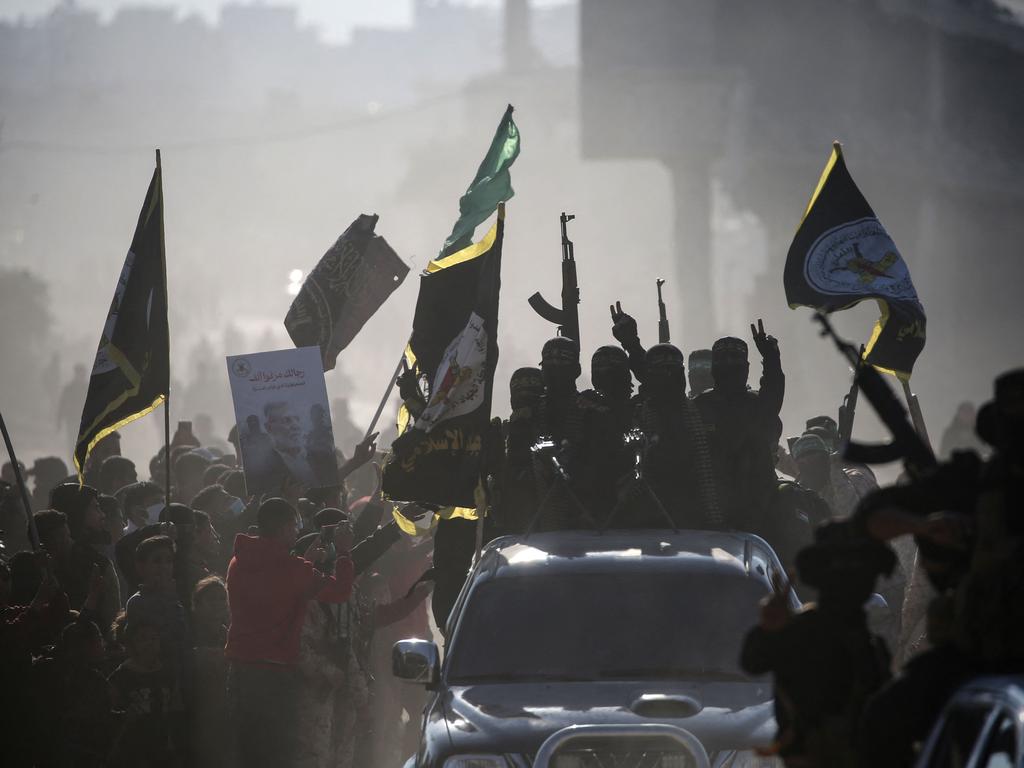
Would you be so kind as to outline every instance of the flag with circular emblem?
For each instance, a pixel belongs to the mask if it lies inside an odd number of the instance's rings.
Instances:
[[[876,368],[905,380],[909,379],[913,366],[925,343],[926,315],[911,278],[908,266],[892,239],[856,185],[847,168],[840,144],[836,142],[790,247],[784,272],[784,286],[789,307],[808,306],[827,313],[848,309],[865,300],[875,299],[880,311],[880,316],[865,347],[864,360]]]

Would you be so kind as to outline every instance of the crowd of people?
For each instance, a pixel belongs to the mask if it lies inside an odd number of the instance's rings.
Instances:
[[[148,463],[145,481],[113,432],[92,449],[81,484],[59,457],[39,458],[26,474],[32,482],[29,519],[5,466],[0,507],[6,552],[0,571],[3,763],[12,766],[396,766],[415,750],[424,691],[396,685],[389,673],[391,644],[402,637],[432,638],[427,604],[441,636],[478,545],[497,535],[561,529],[648,528],[741,530],[761,534],[778,552],[802,598],[815,598],[798,614],[790,610],[789,584],[779,584],[744,643],[741,665],[752,674],[774,674],[779,734],[772,750],[793,765],[909,765],[915,748],[955,685],[977,672],[1016,670],[1024,643],[1024,620],[1014,591],[1020,579],[1021,526],[1013,516],[1021,477],[1024,371],[999,378],[993,403],[979,411],[977,432],[990,456],[955,451],[955,442],[975,439],[960,413],[949,436],[951,459],[896,486],[880,490],[871,469],[842,457],[847,435],[830,415],[812,415],[801,435],[782,440],[785,379],[779,345],[759,320],[750,337],[762,365],[759,389],[749,387],[749,343],[730,336],[688,356],[669,342],[643,348],[633,319],[616,304],[611,311],[614,345],[600,346],[590,359],[592,389],[578,390],[582,356],[576,340],[559,336],[544,344],[539,368],[518,368],[510,379],[510,416],[493,420],[485,445],[486,515],[479,521],[443,515],[418,538],[402,534],[380,489],[380,457],[372,435],[338,460],[340,486],[304,488],[293,482],[257,499],[246,492],[236,431],[226,454],[182,430]],[[414,420],[426,403],[415,370],[399,378],[400,393]],[[402,509],[414,521],[439,510],[415,501]],[[881,592],[888,610],[867,610],[873,592]],[[893,677],[896,660],[911,660]]]
[[[121,454],[117,432],[101,440],[90,454],[81,485],[60,457],[39,458],[24,474],[32,481],[30,525],[7,463],[1,503],[5,553],[0,568],[0,655],[4,704],[0,741],[5,766],[335,766],[399,765],[417,738],[423,691],[399,686],[389,673],[393,641],[407,637],[431,638],[426,600],[431,584],[419,578],[430,568],[430,535],[414,539],[401,533],[379,493],[373,436],[359,444],[348,461],[338,460],[344,486],[302,489],[289,485],[289,497],[249,497],[237,455],[201,446],[190,431],[184,429],[148,465],[149,480],[139,480],[135,462]],[[170,504],[166,495],[167,461],[170,465]]]

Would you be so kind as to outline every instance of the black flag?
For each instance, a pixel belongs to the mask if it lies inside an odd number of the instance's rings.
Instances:
[[[496,224],[482,241],[450,255],[431,262],[422,278],[409,347],[429,385],[426,407],[413,425],[395,441],[383,477],[383,493],[393,500],[426,502],[443,506],[475,507],[474,493],[483,471],[484,442],[489,426],[493,379],[498,357],[497,330],[504,209],[501,203]]]
[[[97,442],[120,427],[148,413],[164,402],[169,390],[169,341],[160,156],[157,152],[157,162],[138,221],[134,236],[120,275],[101,336],[92,371],[73,459],[80,477],[90,452]]]
[[[284,324],[296,347],[320,346],[324,371],[333,370],[338,354],[349,344],[369,319],[406,277],[409,268],[382,237],[373,232],[379,216],[362,214],[352,223],[325,254],[307,278],[285,317]]]
[[[846,167],[840,145],[836,143],[789,250],[784,273],[784,286],[790,307],[809,306],[827,313],[847,309],[866,299],[875,299],[880,309],[880,317],[865,348],[864,361],[884,372],[908,379],[925,342],[926,317],[906,264],[889,235],[854,182]]]

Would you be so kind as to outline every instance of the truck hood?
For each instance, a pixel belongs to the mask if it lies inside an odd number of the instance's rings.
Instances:
[[[534,754],[547,737],[566,726],[577,724],[631,724],[654,722],[676,725],[690,732],[700,740],[709,754],[725,749],[746,749],[771,743],[775,729],[770,684],[766,681],[692,682],[638,681],[610,681],[606,682],[556,682],[475,684],[449,687],[442,695],[441,704],[451,740],[451,754],[474,752]],[[637,715],[631,707],[645,693],[690,698],[700,710],[688,717],[655,718]]]

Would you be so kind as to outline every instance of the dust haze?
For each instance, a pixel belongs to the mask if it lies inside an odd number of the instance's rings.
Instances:
[[[993,375],[1024,360],[1022,328],[1024,157],[1024,32],[1009,6],[983,2],[882,0],[759,3],[752,0],[586,0],[566,4],[415,2],[409,25],[358,26],[344,43],[329,43],[284,3],[223,6],[211,21],[168,6],[122,7],[104,16],[74,2],[0,26],[0,402],[23,461],[49,454],[70,457],[69,430],[57,424],[58,400],[75,364],[90,364],[152,170],[155,147],[162,150],[172,358],[171,421],[209,415],[213,434],[223,440],[233,420],[223,356],[291,347],[283,326],[295,270],[307,271],[359,213],[379,213],[378,229],[414,270],[327,374],[329,395],[346,401],[354,425],[367,424],[409,335],[420,271],[440,247],[507,102],[523,135],[506,225],[495,414],[506,414],[510,371],[538,363],[541,344],[555,332],[525,302],[536,289],[553,301],[559,294],[558,214],[570,211],[579,270],[584,358],[611,339],[608,305],[617,300],[638,319],[643,342],[657,340],[656,278],[664,276],[673,340],[688,352],[726,334],[749,338],[749,323],[760,317],[780,341],[787,382],[785,434],[800,434],[806,417],[835,411],[849,385],[848,367],[814,329],[807,309],[788,309],[781,284],[786,251],[835,138],[843,141],[849,169],[904,255],[928,315],[928,341],[913,377],[934,442],[960,400],[987,400]],[[159,445],[163,420],[149,417],[124,429],[125,455],[150,456]],[[879,312],[868,303],[838,317],[838,326],[851,340],[866,341]],[[882,436],[865,403],[855,431],[867,440]]]

